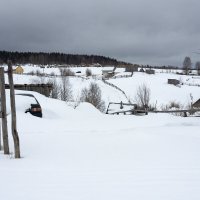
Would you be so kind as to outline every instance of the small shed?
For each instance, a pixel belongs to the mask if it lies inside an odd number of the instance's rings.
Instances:
[[[146,71],[142,68],[140,68],[139,72],[144,72]]]
[[[150,69],[146,69],[146,73],[149,74],[155,74],[155,70]]]
[[[168,79],[168,84],[171,84],[176,85],[180,84],[180,81],[176,79]]]
[[[200,108],[200,99],[198,99],[194,104],[193,102],[192,107],[195,108]]]
[[[125,71],[126,72],[137,72],[138,71],[138,67],[140,66],[136,65],[128,65],[130,66],[126,66]]]
[[[109,78],[114,76],[115,74],[113,70],[102,70],[102,74],[103,78]]]
[[[115,74],[114,69],[115,71],[115,67],[103,67],[102,70],[102,77],[105,78],[109,78],[114,76]]]
[[[18,74],[23,74],[24,73],[24,69],[20,66],[17,66],[16,69],[14,69],[13,73]]]

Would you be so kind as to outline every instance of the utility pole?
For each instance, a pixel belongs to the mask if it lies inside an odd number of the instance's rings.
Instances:
[[[4,68],[1,67],[0,70],[0,88],[1,104],[1,112],[2,124],[2,128],[3,144],[4,154],[8,154],[10,153],[9,150],[8,133],[7,122],[7,117],[6,104],[6,100],[5,85]]]
[[[12,134],[14,142],[15,158],[20,158],[20,145],[19,138],[17,130],[16,115],[15,98],[14,87],[13,78],[13,74],[12,63],[9,59],[8,61],[8,76],[10,88],[10,97],[11,113],[12,120],[11,124],[12,130]]]

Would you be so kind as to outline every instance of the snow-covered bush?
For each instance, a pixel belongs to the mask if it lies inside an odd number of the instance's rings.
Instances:
[[[60,95],[61,90],[60,92],[61,87],[60,84],[57,83],[56,79],[52,79],[54,80],[49,80],[48,84],[52,84],[52,90],[50,96],[50,97],[55,99],[59,99]]]
[[[85,102],[91,103],[93,105],[98,109],[103,112],[104,110],[105,112],[105,103],[106,102],[102,101],[101,92],[101,90],[99,86],[95,83],[90,83],[90,84],[89,88],[84,88],[81,93],[80,101]]]
[[[69,101],[73,99],[72,95],[72,91],[71,87],[72,87],[68,77],[62,77],[62,83],[60,87],[60,99],[64,101]]]
[[[149,107],[150,98],[150,94],[151,94],[150,88],[148,88],[146,84],[143,83],[143,84],[139,86],[136,92],[135,96],[135,100],[139,107],[144,108]]]
[[[181,103],[174,101],[170,101],[168,104],[164,105],[161,106],[161,110],[166,111],[179,110],[183,109],[183,105]],[[179,116],[183,116],[183,113],[179,112],[175,112],[170,114],[173,114],[171,115]]]
[[[75,74],[72,70],[68,69],[64,69],[66,68],[62,69],[64,68],[60,68],[60,75],[63,76],[75,76]]]
[[[91,70],[87,68],[86,71],[86,77],[91,76],[92,75],[92,71]]]

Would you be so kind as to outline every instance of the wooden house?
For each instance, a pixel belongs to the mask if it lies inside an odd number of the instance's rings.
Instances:
[[[23,74],[24,73],[24,69],[20,66],[17,66],[16,70],[15,68],[13,72],[13,73],[18,74]]]
[[[193,102],[192,107],[195,108],[200,108],[200,99],[198,99],[194,104]]]

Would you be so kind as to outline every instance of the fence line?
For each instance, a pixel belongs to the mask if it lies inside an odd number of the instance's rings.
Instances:
[[[116,89],[122,93],[128,101],[129,103],[130,101],[127,96],[126,94],[122,89],[115,85],[109,82],[104,79],[102,79],[103,82],[108,85]]]
[[[124,78],[129,78],[133,76],[131,75],[121,75],[117,76],[111,77],[111,79]]]
[[[190,83],[183,82],[183,85],[191,86],[195,86],[200,87],[200,84]]]

